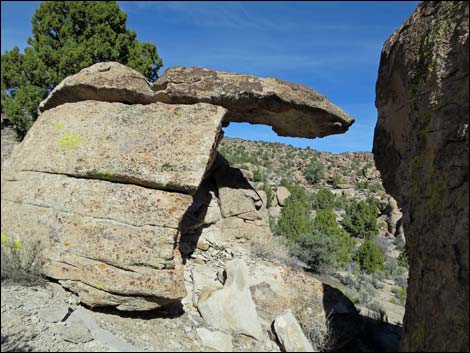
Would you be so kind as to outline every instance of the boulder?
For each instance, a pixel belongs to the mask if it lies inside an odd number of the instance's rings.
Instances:
[[[268,199],[266,192],[263,190],[257,190],[257,192],[261,199],[263,207],[266,208],[267,203]]]
[[[218,331],[211,331],[205,328],[197,328],[196,331],[202,342],[204,347],[207,348],[212,349],[219,352],[233,352],[232,338],[231,336]]]
[[[67,103],[46,111],[41,115],[23,141],[20,148],[15,149],[10,161],[15,169],[60,174],[83,178],[103,179],[123,183],[130,183],[152,188],[194,193],[201,182],[205,172],[215,157],[215,151],[220,135],[221,121],[225,112],[223,108],[205,104],[180,106],[157,103],[146,105],[132,105],[93,101],[86,101],[74,103]]]
[[[205,102],[225,107],[228,111],[225,122],[248,122],[252,124],[263,124],[271,126],[276,133],[281,136],[302,137],[314,138],[346,132],[354,119],[313,89],[306,86],[272,78],[261,78],[252,76],[212,70],[195,67],[174,67],[167,70],[154,84],[155,94],[159,101],[180,104],[193,104],[199,102]]]
[[[120,102],[128,104],[148,104],[156,101],[151,85],[142,74],[126,66],[116,62],[102,62],[83,69],[78,73],[64,79],[39,106],[39,111],[43,112],[62,104],[67,103],[89,100],[112,102]]]
[[[255,304],[252,299],[249,284],[248,269],[245,263],[238,258],[227,263],[226,268],[227,279],[222,289],[215,289],[212,287],[208,287],[200,293],[197,307],[201,315],[207,323],[215,329],[230,333],[243,334],[259,340],[263,340],[263,332],[257,314]]]
[[[373,150],[376,164],[381,173],[386,191],[394,197],[402,210],[410,269],[407,300],[401,346],[403,351],[469,351],[469,128],[469,3],[465,1],[457,2],[444,2],[430,1],[420,3],[412,15],[386,42],[382,51],[376,90],[376,104],[378,111],[378,120],[375,130]]]
[[[313,352],[314,350],[311,344],[305,336],[299,324],[294,316],[290,310],[288,310],[274,320],[273,324],[276,335],[282,347],[284,352]]]
[[[130,69],[123,73],[119,65],[110,64],[110,70],[101,70],[99,65],[83,71],[78,79],[72,78],[59,86],[44,105],[47,109],[42,113],[21,144],[17,146],[2,170],[1,211],[2,232],[16,239],[37,239],[43,243],[46,261],[43,270],[47,276],[57,279],[66,287],[79,294],[81,302],[91,307],[112,305],[120,310],[149,310],[180,300],[185,296],[181,258],[178,245],[181,223],[193,200],[191,194],[195,193],[215,158],[225,109],[207,104],[181,106],[137,101],[133,98],[125,103],[147,103],[130,105],[117,102],[105,102],[96,100],[121,100],[109,86],[125,95],[128,89],[137,93],[145,91],[144,81],[135,79]],[[79,82],[95,82],[94,95],[90,97],[77,94],[74,98],[77,102],[66,102],[69,98],[66,87],[81,93]]]
[[[221,157],[219,153],[216,163],[216,168],[213,175],[218,191],[222,216],[225,218],[234,216],[243,217],[243,214],[251,214],[257,211],[256,202],[262,200],[258,193],[245,177],[239,169],[228,166],[224,161],[220,161]]]
[[[290,193],[288,189],[282,186],[278,186],[276,192],[276,197],[279,205],[283,207],[285,204],[285,202],[290,195]]]

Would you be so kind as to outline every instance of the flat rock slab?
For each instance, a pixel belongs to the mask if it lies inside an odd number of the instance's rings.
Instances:
[[[184,105],[171,105],[160,103],[145,105],[128,105],[124,104],[92,101],[84,101],[76,103],[67,103],[46,111],[39,118],[22,143],[21,148],[16,149],[10,160],[15,170],[35,171],[68,175],[87,178],[103,179],[146,186],[151,188],[193,193],[199,185],[207,168],[215,157],[215,153],[225,109],[208,104]]]
[[[252,76],[212,70],[195,67],[175,67],[167,70],[154,84],[155,93],[158,100],[167,103],[190,104],[204,102],[222,106],[226,108],[228,112],[224,119],[224,123],[235,122],[248,122],[254,124],[261,124],[270,125],[279,136],[303,137],[312,138],[347,132],[354,119],[315,90],[306,86],[272,78],[261,78]]]
[[[82,70],[78,73],[64,79],[39,106],[39,110],[42,112],[68,102],[75,102],[87,100],[93,100],[111,102],[119,102],[131,104],[148,104],[156,101],[150,85],[142,74],[126,66],[116,62],[105,62],[98,63]]]

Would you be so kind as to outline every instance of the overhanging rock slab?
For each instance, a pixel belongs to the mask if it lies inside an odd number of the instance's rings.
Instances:
[[[175,67],[169,69],[158,79],[154,85],[155,94],[159,101],[170,103],[189,104],[204,102],[222,106],[228,110],[223,122],[248,122],[254,124],[263,124],[272,126],[273,130],[280,136],[303,137],[309,138],[322,137],[332,134],[337,134],[346,132],[354,119],[315,90],[306,86],[273,78],[261,78],[252,76],[212,70],[195,67]]]

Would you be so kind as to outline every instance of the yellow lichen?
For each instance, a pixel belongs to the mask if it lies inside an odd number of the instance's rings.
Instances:
[[[16,251],[18,251],[22,249],[23,249],[23,245],[21,241],[20,240],[16,240],[13,245],[13,249]]]
[[[64,128],[64,125],[62,123],[58,122],[54,122],[52,125],[52,127],[56,130],[60,130]]]
[[[1,232],[1,244],[4,245],[6,244],[8,237],[6,233],[5,232]]]
[[[64,132],[58,143],[58,147],[61,149],[73,149],[75,148],[83,142],[79,134],[73,133]]]

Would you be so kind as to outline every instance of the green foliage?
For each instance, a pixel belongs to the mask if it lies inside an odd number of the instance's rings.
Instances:
[[[407,289],[403,287],[392,287],[392,291],[397,297],[402,305],[405,305],[406,303],[407,293]]]
[[[301,234],[296,241],[291,247],[291,254],[297,257],[301,260],[313,271],[319,273],[327,272],[336,266],[336,247],[337,245],[334,239],[329,237],[317,230],[315,230],[308,234]]]
[[[44,248],[42,243],[38,240],[29,237],[25,242],[10,236],[5,232],[1,232],[1,279],[8,279],[26,285],[33,285],[42,284],[44,280],[43,273],[44,258],[43,254]]]
[[[342,224],[346,230],[354,236],[363,237],[370,237],[375,235],[378,232],[376,216],[377,218],[377,203],[373,199],[369,199],[366,201],[352,201],[346,208],[346,213]]]
[[[240,167],[246,163],[250,163],[256,165],[260,164],[257,158],[244,151],[244,149],[229,149],[222,146],[219,147],[219,151],[223,156],[229,163],[230,165]]]
[[[323,188],[314,195],[312,199],[312,205],[314,209],[319,210],[331,210],[335,208],[341,208],[344,204],[344,200],[334,194],[327,188]]]
[[[301,235],[311,233],[313,229],[313,222],[310,216],[311,207],[309,198],[301,187],[289,185],[291,194],[287,199],[276,227],[276,234],[284,236],[291,242],[298,240]]]
[[[397,264],[402,267],[407,268],[409,267],[408,262],[408,256],[406,251],[400,253],[397,259]]]
[[[383,270],[384,268],[385,257],[381,251],[372,240],[368,239],[362,245],[359,249],[355,256],[355,260],[359,265],[361,269],[369,273],[373,273],[377,270]]]
[[[256,182],[264,182],[266,180],[265,176],[261,173],[259,169],[255,169],[253,173],[253,181]]]
[[[26,133],[36,119],[38,115],[37,111],[38,103],[43,99],[45,90],[33,85],[25,85],[25,86],[18,88],[12,96],[6,96],[2,97],[3,108],[9,121],[14,125],[19,137],[23,138]],[[4,91],[2,89],[2,96]],[[3,68],[3,62],[2,64],[2,70]]]
[[[338,188],[338,187],[343,181],[341,177],[337,175],[335,175],[331,180],[331,184],[334,188]]]
[[[355,186],[356,189],[359,190],[369,190],[373,192],[385,191],[381,183],[377,182],[373,183],[369,183],[368,181],[358,181]]]
[[[136,33],[126,28],[126,14],[120,10],[118,4],[113,1],[50,1],[42,2],[35,12],[32,19],[32,35],[28,40],[28,46],[22,54],[17,47],[1,55],[1,73],[2,107],[10,121],[14,124],[19,136],[23,136],[36,118],[38,105],[58,83],[68,76],[76,73],[82,69],[96,63],[106,61],[116,61],[133,68],[145,75],[150,80],[155,80],[162,63],[154,44],[139,42],[136,38]]]
[[[318,157],[314,157],[306,168],[303,174],[304,174],[305,179],[311,184],[319,183],[324,177],[325,175],[325,168],[323,164],[319,158]]]
[[[352,260],[352,251],[354,247],[354,241],[345,230],[340,227],[337,222],[335,213],[328,210],[318,210],[314,220],[314,228],[331,239],[332,239],[335,245],[335,249],[333,252],[337,260],[337,264],[340,268]]]
[[[352,260],[352,252],[354,245],[354,240],[350,238],[349,234],[340,227],[336,220],[336,216],[330,209],[319,209],[316,213],[315,219],[313,221],[310,215],[312,202],[312,198],[306,193],[302,187],[284,183],[291,193],[282,211],[281,216],[277,224],[275,234],[285,236],[291,244],[292,248],[292,254],[298,257],[310,267],[313,271],[320,272],[324,272],[335,267],[342,267],[348,262]]]

